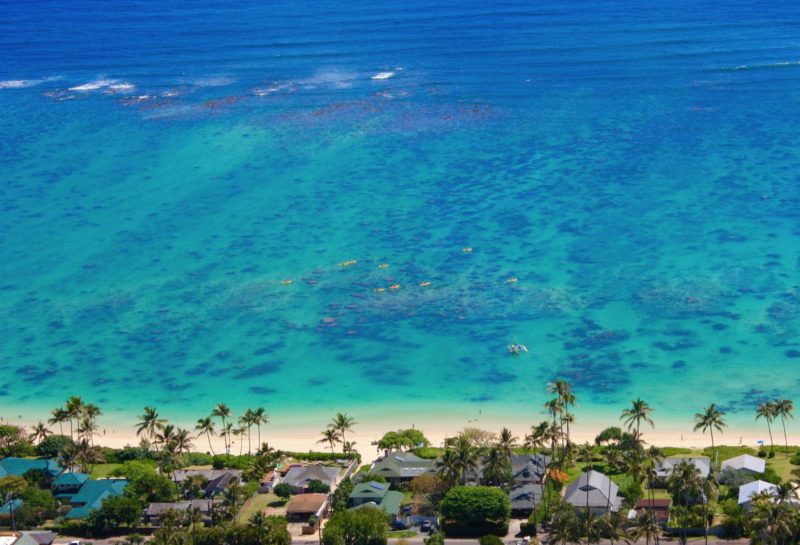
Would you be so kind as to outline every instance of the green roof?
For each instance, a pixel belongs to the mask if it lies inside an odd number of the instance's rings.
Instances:
[[[397,491],[389,491],[381,502],[379,506],[382,510],[391,515],[395,515],[399,513],[401,504],[404,498],[404,494]]]
[[[53,486],[60,487],[67,487],[80,486],[89,479],[89,475],[84,473],[61,473],[53,482]]]
[[[380,483],[373,481],[362,483],[355,486],[349,497],[351,500],[356,498],[371,501],[375,501],[377,504],[386,495],[389,489],[389,485],[384,483]]]
[[[70,503],[75,506],[70,510],[66,516],[67,519],[74,519],[85,518],[93,510],[101,508],[104,498],[111,496],[121,496],[127,484],[127,480],[113,479],[105,479],[103,480],[88,480],[84,483],[79,492],[71,498]]]
[[[23,476],[27,472],[31,470],[38,469],[46,471],[54,476],[60,473],[61,469],[54,461],[43,459],[31,459],[10,457],[0,460],[0,467],[3,471],[0,475],[4,476],[9,475]]]

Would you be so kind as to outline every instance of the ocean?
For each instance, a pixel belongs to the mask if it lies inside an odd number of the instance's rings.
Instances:
[[[639,395],[654,407],[656,424],[689,431],[694,414],[713,401],[727,411],[732,428],[754,428],[754,405],[765,399],[792,395],[800,385],[800,4],[791,2],[604,1],[506,2],[249,2],[4,0],[0,5],[0,408],[7,419],[43,419],[70,394],[100,405],[111,421],[131,423],[144,405],[156,405],[163,415],[190,423],[223,400],[239,411],[262,404],[277,422],[327,422],[334,411],[348,411],[361,423],[380,416],[396,427],[443,419],[480,426],[483,415],[533,424],[544,418],[545,385],[558,377],[570,380],[578,397],[577,420],[615,423],[622,408]],[[514,358],[506,346],[524,343],[530,352]]]

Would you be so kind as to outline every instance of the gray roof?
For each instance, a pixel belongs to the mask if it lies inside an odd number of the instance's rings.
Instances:
[[[57,537],[55,533],[47,531],[23,531],[22,534],[32,539],[39,545],[49,545],[53,543],[56,537]]]
[[[207,499],[194,499],[192,500],[173,502],[158,502],[150,503],[145,512],[146,516],[160,516],[167,512],[172,510],[180,512],[185,512],[192,508],[198,508],[202,514],[209,514],[215,502]]]
[[[509,497],[511,501],[512,509],[517,510],[531,510],[537,505],[541,503],[543,495],[543,485],[531,483],[518,485],[513,487],[509,493]]]
[[[513,480],[516,482],[528,482],[542,479],[550,462],[550,457],[541,454],[533,455],[519,455],[515,454],[511,456]]]
[[[757,480],[740,486],[738,497],[738,504],[744,504],[750,502],[753,495],[766,491],[772,496],[777,496],[779,492],[778,488],[775,484],[759,480]]]
[[[618,497],[618,486],[610,479],[605,475],[591,469],[589,472],[584,473],[575,481],[568,486],[565,493],[565,500],[575,507],[605,508],[610,505],[612,511],[618,511],[622,499]]]
[[[375,461],[369,473],[373,475],[382,475],[388,478],[412,478],[423,474],[436,473],[436,460],[424,459],[417,456],[412,453],[404,452],[393,452],[380,459]]]
[[[241,479],[242,472],[241,470],[231,469],[224,469],[220,470],[210,469],[189,469],[185,470],[178,470],[174,472],[173,480],[179,484],[188,478],[194,476],[202,476],[208,481],[213,481],[228,474]]]
[[[331,467],[319,465],[311,465],[302,467],[295,467],[289,470],[282,482],[291,486],[301,488],[307,486],[312,480],[318,480],[330,486],[334,483],[339,473],[339,469],[335,467]]]
[[[745,454],[723,461],[721,465],[721,470],[730,469],[736,471],[749,471],[755,473],[763,473],[766,467],[766,463],[764,459]]]
[[[679,457],[675,456],[665,458],[660,462],[657,468],[657,476],[663,478],[669,477],[672,474],[674,467],[683,462],[689,463],[695,466],[699,470],[700,475],[703,479],[707,478],[710,472],[710,459],[707,457]]]

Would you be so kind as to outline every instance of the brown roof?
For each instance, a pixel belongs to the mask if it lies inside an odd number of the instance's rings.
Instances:
[[[667,509],[671,506],[672,500],[670,499],[656,499],[652,500],[646,499],[641,499],[636,502],[636,509],[645,509],[649,508],[658,509]]]
[[[316,513],[327,500],[327,495],[320,493],[311,493],[307,494],[300,494],[292,496],[291,500],[287,508],[287,513]]]

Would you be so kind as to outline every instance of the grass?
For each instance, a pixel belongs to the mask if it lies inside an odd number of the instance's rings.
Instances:
[[[267,494],[257,494],[249,498],[245,503],[238,517],[242,521],[248,521],[253,514],[269,508],[283,507],[287,502],[287,500],[282,499],[271,493]]]
[[[106,464],[99,464],[95,465],[90,475],[92,479],[105,478],[109,477],[114,470],[122,467],[122,464],[114,463],[108,463]]]
[[[386,537],[393,538],[412,538],[417,537],[418,534],[416,532],[408,530],[402,530],[400,531],[392,531],[388,532],[388,536]]]
[[[757,456],[757,451],[751,447],[743,446],[736,446],[718,445],[712,451],[712,447],[707,447],[702,450],[702,454],[709,457],[714,463],[714,453],[716,453],[719,463],[728,459],[745,454],[748,454],[753,456]]]
[[[644,498],[648,498],[650,493],[652,493],[654,499],[672,499],[671,494],[665,489],[654,489],[650,490],[644,490]]]
[[[780,476],[783,481],[793,480],[797,480],[800,472],[800,467],[791,464],[783,451],[777,452],[776,450],[775,457],[767,460],[767,466],[771,468]]]

